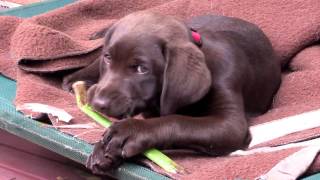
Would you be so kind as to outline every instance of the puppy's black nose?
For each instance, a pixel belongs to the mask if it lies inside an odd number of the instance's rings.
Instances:
[[[99,111],[97,112],[106,113],[108,109],[108,108],[110,105],[110,100],[107,98],[94,98],[91,103],[91,104],[95,110]]]

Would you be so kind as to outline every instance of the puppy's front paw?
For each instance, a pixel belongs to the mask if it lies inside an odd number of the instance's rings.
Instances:
[[[121,164],[122,160],[137,155],[154,146],[154,141],[152,137],[152,129],[142,120],[131,119],[127,119],[119,122],[114,123],[106,132],[102,140],[96,144],[93,152],[90,156],[87,162],[87,168],[91,169],[93,173],[98,174],[104,174],[108,171],[113,169],[117,167]]]
[[[102,175],[107,175],[110,170],[112,170],[112,167],[117,167],[122,162],[122,158],[118,156],[117,156],[116,160],[114,157],[105,156],[105,147],[103,142],[102,140],[95,144],[93,152],[89,157],[86,163],[86,167],[91,170],[93,174]]]

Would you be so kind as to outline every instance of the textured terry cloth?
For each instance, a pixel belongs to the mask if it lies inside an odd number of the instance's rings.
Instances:
[[[89,64],[98,57],[102,40],[89,40],[91,35],[104,27],[113,23],[125,15],[135,11],[147,9],[157,12],[174,16],[182,20],[186,20],[194,16],[206,14],[216,14],[241,18],[256,24],[264,31],[269,38],[284,69],[282,85],[274,100],[273,108],[265,114],[250,120],[250,125],[255,125],[320,108],[320,81],[320,46],[318,45],[320,36],[320,1],[316,0],[249,0],[245,1],[227,0],[160,0],[83,0],[60,9],[24,20],[12,17],[0,17],[0,72],[18,81],[17,97],[15,102],[17,106],[27,103],[42,103],[64,109],[74,117],[71,123],[86,123],[91,121],[77,109],[73,95],[60,90],[61,75],[83,67]],[[191,153],[170,153],[172,157],[188,169],[189,174],[181,177],[183,179],[194,179],[200,177],[204,179],[232,179],[236,178],[251,179],[267,172],[282,159],[301,149],[299,147],[270,153],[262,153],[238,157],[221,157],[215,158]],[[275,146],[317,137],[320,131],[320,127],[290,134],[252,147]],[[96,142],[100,138],[104,128],[84,129],[61,130],[67,133],[74,135],[90,143]],[[320,171],[319,160],[318,157],[308,172]],[[53,124],[58,125],[64,124],[61,122],[56,122],[55,118],[51,117]],[[300,119],[297,121],[307,121],[307,119]]]

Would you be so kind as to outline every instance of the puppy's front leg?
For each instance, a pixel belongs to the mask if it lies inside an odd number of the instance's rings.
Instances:
[[[118,122],[112,125],[106,132],[102,140],[96,144],[93,154],[89,158],[87,162],[87,167],[97,174],[105,174],[107,170],[117,167],[123,159],[132,157],[145,151],[150,148],[169,149],[177,148],[186,149],[192,149],[212,155],[222,155],[245,146],[248,131],[246,121],[243,115],[239,114],[235,114],[228,112],[228,114],[223,114],[205,117],[197,117],[199,118],[176,115],[172,115],[151,119],[141,120],[129,119]]]

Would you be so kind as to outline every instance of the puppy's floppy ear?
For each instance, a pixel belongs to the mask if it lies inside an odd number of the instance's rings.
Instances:
[[[166,64],[164,72],[163,83],[160,106],[161,106],[161,115],[166,115],[171,114],[176,112],[176,110],[182,107],[193,103],[199,100],[209,91],[211,84],[211,75],[209,70],[206,64],[204,54],[193,43],[187,42],[188,43],[170,44],[166,45],[164,53],[166,60]]]

